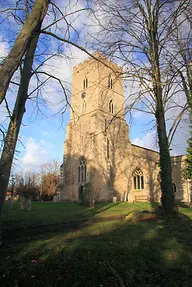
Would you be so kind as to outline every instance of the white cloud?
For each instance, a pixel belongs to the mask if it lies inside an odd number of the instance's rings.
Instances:
[[[31,137],[27,139],[26,148],[24,155],[21,159],[21,163],[23,167],[24,171],[25,170],[32,168],[34,169],[39,167],[40,165],[49,161],[50,160],[49,151],[50,146],[45,140],[41,139],[38,143]]]
[[[51,134],[47,131],[41,131],[40,133],[44,136],[49,136]]]
[[[8,115],[6,108],[3,103],[2,105],[1,103],[0,110],[0,123],[3,123],[6,119]]]
[[[138,137],[133,139],[132,142],[133,144],[147,148],[155,150],[157,150],[157,144],[156,135],[156,131],[153,131],[149,132],[145,135],[142,137]]]
[[[189,134],[189,126],[187,122],[183,122],[177,130],[173,139],[170,149],[171,156],[175,156],[179,155],[186,154],[187,142]],[[158,151],[158,142],[157,138],[156,131],[152,131],[145,134],[144,136],[135,138],[132,141],[133,144],[143,147]]]
[[[4,41],[3,40],[2,36],[0,34],[0,63],[4,57],[8,54],[9,48],[8,44]]]
[[[141,111],[137,110],[135,110],[132,114],[133,119],[134,118],[137,118],[145,116],[145,113]]]
[[[66,91],[66,96],[64,93],[58,81],[53,79],[50,80],[42,92],[43,99],[47,104],[49,109],[55,113],[62,109],[68,100],[70,103],[71,88],[72,82],[72,75],[73,67],[84,61],[87,57],[87,54],[73,46],[68,46],[64,51],[63,55],[53,57],[47,61],[45,66],[43,67],[43,71],[60,79]],[[36,82],[35,77],[32,81],[31,90],[35,88]],[[67,95],[67,101],[65,100]]]
[[[177,155],[186,154],[186,150],[187,146],[188,146],[187,141],[189,137],[189,121],[183,121],[180,125],[175,134],[172,145],[171,146],[171,155]]]
[[[72,73],[73,67],[77,65],[86,59],[88,56],[86,53],[75,47],[71,45],[72,46],[67,46],[63,53],[60,57],[56,56],[47,61],[45,68],[45,71],[51,74],[65,82],[67,82],[71,84],[72,78]]]
[[[86,1],[80,0],[71,0],[69,1],[57,0],[57,5],[62,13],[65,17],[64,20],[61,16],[61,13],[56,9],[55,8],[54,13],[51,13],[47,14],[45,20],[44,18],[43,27],[44,28],[48,26],[55,21],[55,15],[57,15],[56,18],[60,19],[57,23],[57,33],[61,32],[60,33],[60,35],[64,36],[67,38],[72,38],[73,36],[76,32],[75,31],[79,32],[82,28],[83,23],[86,18],[87,20],[87,17],[85,17],[86,10],[83,9],[85,9],[87,4]],[[49,27],[49,31],[55,32],[55,25]]]

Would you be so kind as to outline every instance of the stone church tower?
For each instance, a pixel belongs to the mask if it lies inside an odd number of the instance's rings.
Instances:
[[[83,63],[74,68],[73,73],[72,87],[71,106],[70,120],[67,126],[66,133],[66,140],[64,144],[64,189],[61,193],[61,199],[68,200],[78,200],[78,194],[79,186],[83,185],[87,182],[91,181],[99,193],[100,200],[111,200],[115,193],[115,188],[114,184],[115,180],[117,167],[122,160],[124,146],[126,147],[128,143],[128,126],[125,121],[124,116],[124,97],[123,82],[119,76],[122,71],[117,65],[108,61],[97,54],[103,62],[106,62],[112,69],[93,59],[89,59]]]
[[[86,182],[92,182],[94,189],[98,195],[98,200],[103,201],[112,201],[113,196],[117,196],[118,200],[123,199],[130,201],[134,201],[159,200],[161,195],[158,179],[159,167],[159,153],[131,144],[129,137],[129,128],[125,120],[124,111],[124,92],[123,81],[121,77],[122,70],[118,65],[109,61],[98,53],[95,55],[100,61],[89,58],[81,64],[73,68],[72,89],[70,119],[66,129],[66,139],[64,145],[64,161],[62,165],[63,175],[63,179],[62,188],[60,188],[60,200],[78,201],[80,189],[84,186]],[[183,192],[183,184],[180,179],[178,183],[181,192],[176,195],[181,200],[187,201],[188,194]],[[178,163],[174,168],[175,178],[177,173],[180,173],[183,157],[173,160]]]

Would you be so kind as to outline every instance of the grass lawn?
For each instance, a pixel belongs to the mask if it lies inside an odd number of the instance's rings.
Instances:
[[[5,243],[0,248],[0,286],[81,286],[99,287],[128,286],[192,286],[192,208],[180,208],[181,215],[170,218],[160,218],[156,220],[131,220],[133,212],[152,209],[151,203],[124,203],[98,204],[92,209],[73,203],[44,203],[38,202],[32,204],[32,212],[20,210],[18,205],[12,210],[5,206],[3,214]]]

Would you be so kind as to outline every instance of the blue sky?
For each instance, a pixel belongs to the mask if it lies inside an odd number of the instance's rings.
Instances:
[[[57,114],[64,104],[64,95],[57,83],[52,81],[48,83],[45,89],[42,93],[42,97],[45,102],[40,111],[45,115],[38,114],[36,108],[34,113],[35,102],[29,101],[27,105],[27,111],[25,114],[18,144],[15,163],[14,167],[18,169],[38,169],[40,165],[53,159],[58,159],[59,162],[62,162],[63,154],[63,143],[65,139],[65,135],[66,125],[69,120],[69,109],[63,115]],[[68,46],[62,46],[52,38],[45,40],[42,38],[38,47],[38,54],[46,48],[49,54],[59,49],[61,53],[59,58],[54,56],[48,63],[49,65],[43,67],[44,71],[49,72],[61,79],[69,91],[72,78],[72,70],[73,66],[78,64],[88,57],[86,54],[76,48]],[[127,115],[127,120],[130,125],[130,138],[133,143],[153,149],[157,147],[156,142],[156,135],[155,130],[151,128],[154,123],[151,123],[152,117],[138,111],[133,111],[131,119]],[[7,54],[19,30],[19,26],[13,25],[14,19],[10,17],[3,23],[0,33],[0,57],[3,59]],[[172,154],[176,155],[185,153],[187,136],[188,136],[188,121],[183,121],[176,134],[174,142],[172,146]],[[87,26],[90,19],[84,17],[82,13],[76,20],[72,19],[74,27],[77,29],[81,36],[84,34],[84,27],[82,23],[87,21]],[[4,108],[0,106],[0,123],[4,123],[5,129],[7,126],[6,121],[6,114],[4,114]],[[8,94],[10,108],[12,108],[15,96],[16,89],[12,87],[13,91]],[[84,7],[84,1],[79,1],[77,5],[72,9],[80,9]],[[77,35],[76,32],[71,32],[71,39],[76,40]],[[37,85],[32,78],[30,91]],[[60,23],[61,35],[65,28],[65,24]],[[44,23],[44,27],[51,21],[48,16]],[[36,58],[36,65],[43,59],[42,56]],[[128,87],[125,94],[126,98],[130,91]],[[67,59],[62,55],[69,55]],[[17,81],[17,72],[14,77]]]

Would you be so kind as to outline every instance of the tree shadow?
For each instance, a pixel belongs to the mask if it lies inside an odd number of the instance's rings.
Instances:
[[[121,202],[116,202],[118,203],[111,203],[107,205],[102,207],[103,208],[98,208],[100,209],[96,211],[96,214],[103,212],[112,208],[113,207],[117,206],[121,204]]]
[[[191,269],[192,259],[191,231],[192,220],[184,214],[179,214],[172,217],[160,217],[155,221],[150,221],[146,220],[140,221],[136,219],[112,221],[103,223],[90,220],[84,224],[73,229],[69,228],[64,231],[60,229],[57,233],[53,230],[48,234],[44,234],[44,239],[38,236],[27,243],[10,244],[1,250],[1,259],[3,263],[1,266],[1,275],[4,274],[0,280],[3,286],[46,286],[134,286],[168,286],[172,287],[181,286],[191,286],[192,282],[192,273]]]
[[[177,205],[180,207],[185,208],[189,208],[189,205],[183,202],[179,201],[178,200]]]
[[[119,202],[115,203],[97,203],[94,208],[89,208],[87,207],[78,214],[78,219],[69,220],[57,223],[52,223],[42,224],[35,226],[28,223],[25,227],[21,226],[13,229],[11,226],[13,227],[13,223],[19,223],[19,221],[14,220],[10,220],[4,225],[3,234],[3,238],[5,245],[7,241],[15,241],[19,240],[19,242],[25,240],[29,241],[33,238],[38,237],[36,236],[42,237],[46,234],[49,234],[55,232],[66,232],[64,230],[81,228],[84,225],[91,220],[99,222],[100,221],[114,220],[118,218],[122,218],[122,215],[118,216],[119,215],[111,216],[108,214],[102,217],[98,217],[98,215],[119,205],[121,203]]]

